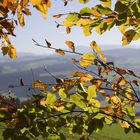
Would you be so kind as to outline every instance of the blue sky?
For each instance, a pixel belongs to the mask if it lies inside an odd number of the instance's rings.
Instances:
[[[55,20],[52,16],[59,13],[66,13],[76,11],[80,11],[81,8],[86,7],[92,7],[100,1],[98,0],[93,2],[93,0],[89,3],[85,5],[81,4],[78,3],[77,0],[74,0],[67,5],[69,6],[64,7],[62,2],[60,1],[62,0],[51,0],[53,1],[52,6],[49,10],[46,20],[43,19],[40,13],[36,10],[32,8],[31,10],[32,12],[32,16],[25,18],[26,24],[27,25],[23,28],[19,27],[15,30],[15,32],[17,36],[16,38],[13,37],[11,38],[14,45],[17,49],[18,52],[31,52],[37,54],[50,54],[54,52],[52,51],[47,49],[36,47],[32,41],[32,38],[43,44],[44,43],[45,44],[44,40],[45,38],[52,43],[52,45],[58,48],[67,48],[65,44],[66,39],[67,40],[72,40],[75,44],[77,46],[81,46],[77,48],[81,50],[86,48],[85,47],[86,45],[88,49],[89,43],[93,40],[94,40],[100,45],[106,45],[101,49],[108,49],[113,48],[113,45],[117,45],[119,46],[114,48],[121,48],[121,34],[118,30],[117,28],[112,29],[112,30],[105,33],[101,36],[93,32],[91,36],[87,37],[84,36],[81,28],[77,27],[72,28],[72,30],[71,34],[67,35],[64,28],[63,27],[58,29],[56,27]],[[133,46],[139,46],[140,42],[140,41],[136,41],[130,44]],[[134,47],[137,48],[139,47]]]

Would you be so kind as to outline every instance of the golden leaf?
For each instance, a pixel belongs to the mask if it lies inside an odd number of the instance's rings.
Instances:
[[[119,80],[119,84],[118,82],[119,86],[123,86],[127,83],[126,79],[123,79]]]
[[[12,45],[8,47],[10,48],[9,49],[8,54],[11,59],[13,59],[17,58],[16,50]]]
[[[96,8],[92,8],[92,14],[96,17],[101,17],[102,15],[98,12]]]
[[[102,94],[105,94],[105,90],[102,88],[98,88],[98,92]]]
[[[84,82],[88,82],[92,80],[93,78],[93,76],[89,74],[84,74],[84,75],[80,77],[80,81]]]
[[[48,86],[46,86],[48,85],[43,83],[39,80],[37,80],[32,83],[32,88],[37,88],[42,91],[45,91]]]
[[[115,95],[111,97],[111,100],[112,104],[116,105],[120,105],[121,103],[121,99],[117,96]]]
[[[91,104],[95,107],[99,108],[101,106],[99,101],[94,99],[90,99],[89,104]]]
[[[106,57],[101,53],[99,56],[101,60],[106,61]]]
[[[83,27],[83,32],[85,36],[87,36],[91,35],[91,32],[92,28],[88,25]]]
[[[80,20],[75,24],[78,26],[84,26],[88,25],[92,22],[94,21],[88,18],[80,18]]]
[[[93,53],[88,52],[84,53],[81,57],[80,64],[81,66],[86,67],[90,65],[91,65],[92,61],[95,60],[96,56],[95,58],[95,55],[91,54]]]
[[[42,0],[30,0],[30,1],[32,4],[38,6],[36,5],[40,5]]]
[[[124,121],[120,121],[120,126],[123,128],[129,128],[130,126],[128,122]]]

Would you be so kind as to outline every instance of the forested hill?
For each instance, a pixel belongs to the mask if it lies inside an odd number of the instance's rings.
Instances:
[[[53,74],[57,76],[63,77],[67,75],[70,70],[75,70],[75,66],[70,62],[70,58],[76,56],[65,55],[67,56],[53,55],[38,55],[27,53],[21,53],[17,54],[19,55],[18,59],[11,61],[9,58],[3,57],[0,58],[0,93],[6,93],[10,90],[20,97],[25,97],[28,93],[29,95],[34,92],[32,91],[28,91],[28,88],[26,87],[10,89],[9,90],[8,85],[14,84],[12,85],[18,85],[21,78],[24,80],[25,84],[29,85],[33,79],[39,79],[44,82],[49,83],[53,83],[54,79],[44,71],[44,65],[46,66],[49,71]],[[109,61],[114,61],[116,66],[122,67],[134,70],[136,71],[136,73],[140,75],[140,49],[115,49],[113,50],[108,50],[104,51],[104,53]]]

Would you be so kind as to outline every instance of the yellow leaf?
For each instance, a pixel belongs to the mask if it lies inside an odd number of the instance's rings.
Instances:
[[[121,103],[121,99],[117,96],[115,95],[111,97],[111,102],[115,105],[120,105]]]
[[[92,41],[90,44],[91,48],[97,53],[101,53],[101,49],[100,48],[95,41]]]
[[[84,67],[86,67],[90,65],[91,65],[91,61],[84,60],[80,60],[79,64]]]
[[[77,23],[76,22],[77,26],[83,26],[88,25],[93,21],[91,19],[87,18],[80,18],[80,19]]]
[[[94,99],[90,99],[89,104],[91,104],[95,107],[99,108],[101,106],[99,101]]]
[[[18,16],[18,20],[22,28],[23,27],[25,26],[24,18],[23,15],[19,13]]]
[[[106,57],[101,53],[99,56],[101,60],[106,61]]]
[[[95,60],[96,56],[95,58],[95,55],[89,52],[87,52],[83,54],[81,58],[84,60],[92,61]]]
[[[88,82],[92,80],[93,78],[93,76],[89,74],[84,74],[84,75],[80,77],[80,81],[84,82]]]
[[[118,25],[118,29],[119,29],[121,33],[124,33],[128,27],[129,26],[127,26],[123,24],[119,26]]]
[[[81,58],[82,58],[80,61],[80,65],[84,67],[86,67],[90,65],[91,65],[92,61],[96,58],[92,53],[86,52],[88,53],[84,53]]]
[[[103,6],[104,7],[111,8],[112,0],[103,0],[105,1],[101,1],[101,3]]]
[[[131,126],[127,123],[129,122],[124,121],[120,121],[120,126],[123,128],[129,128]]]
[[[96,34],[97,32],[100,36],[102,33],[100,26],[96,26],[95,28]]]
[[[119,82],[119,86],[121,86],[125,85],[127,81],[125,79],[121,79]]]
[[[9,47],[9,49],[8,54],[11,59],[15,59],[17,57],[16,50],[12,45]]]
[[[83,72],[76,71],[72,71],[71,74],[73,77],[80,77],[80,80],[83,82],[87,82],[93,79],[93,76],[89,74],[87,74]]]
[[[61,106],[57,107],[53,107],[58,111],[62,111],[66,108],[64,106]]]
[[[30,0],[30,1],[32,4],[38,6],[36,5],[40,5],[42,0]]]
[[[73,23],[69,21],[65,20],[63,23],[64,26],[69,27],[73,26]]]
[[[87,36],[91,35],[91,32],[92,28],[88,25],[83,27],[83,32],[85,36]]]

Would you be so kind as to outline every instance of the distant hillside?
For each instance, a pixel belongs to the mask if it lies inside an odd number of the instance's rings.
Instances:
[[[28,53],[22,53],[18,54],[18,59],[11,61],[8,57],[4,57],[0,56],[0,93],[6,93],[10,90],[18,96],[21,97],[25,97],[28,93],[30,96],[30,94],[34,92],[35,91],[28,91],[27,87],[21,88],[9,89],[7,86],[13,84],[18,85],[21,77],[25,82],[26,85],[30,84],[33,79],[39,79],[44,82],[49,83],[53,83],[54,79],[43,70],[44,66],[45,65],[49,71],[53,74],[57,76],[63,77],[69,74],[68,73],[68,72],[75,69],[75,66],[70,62],[70,58],[75,57],[75,54],[74,56],[68,55],[64,56],[54,55],[47,55],[49,56],[41,55],[36,55]],[[104,51],[104,53],[107,57],[108,61],[114,61],[116,65],[122,67],[135,70],[138,73],[140,73],[140,50],[136,49],[116,49],[112,50],[108,50]]]

